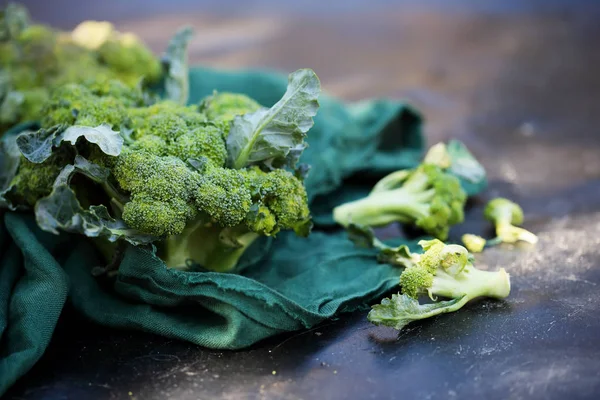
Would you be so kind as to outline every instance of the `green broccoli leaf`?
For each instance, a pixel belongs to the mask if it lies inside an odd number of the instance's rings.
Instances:
[[[383,249],[387,247],[380,241],[377,238],[374,231],[369,227],[351,223],[347,228],[348,237],[357,247],[366,248],[374,248]]]
[[[165,83],[164,81],[166,98],[182,105],[187,103],[189,93],[188,74],[187,48],[193,34],[193,30],[189,27],[184,27],[178,31],[170,41],[162,60],[166,70]]]
[[[88,142],[96,144],[106,154],[112,156],[117,156],[120,154],[124,140],[118,131],[113,131],[109,125],[102,124],[96,127],[78,126],[71,126],[66,128],[60,125],[54,126],[48,129],[41,129],[35,132],[29,132],[21,133],[17,138],[17,144],[22,154],[30,161],[34,163],[41,163],[50,157],[54,148],[60,146],[63,141],[67,141],[74,145],[80,137],[84,137]]]
[[[412,253],[407,245],[402,245],[395,248],[388,247],[382,248],[380,252],[377,257],[378,262],[407,268],[413,266],[420,259],[420,254]]]
[[[11,183],[17,172],[20,162],[20,153],[16,141],[16,135],[6,135],[0,139],[0,208],[4,208],[15,209],[15,206],[4,196],[12,190],[12,186]]]
[[[271,108],[262,108],[255,112],[235,117],[232,123],[227,141],[227,146],[229,157],[229,165],[233,168],[240,169],[252,164],[261,164],[270,168],[280,168],[284,166],[294,167],[306,145],[304,141],[307,132],[313,125],[313,118],[316,114],[319,107],[318,98],[320,91],[320,82],[314,71],[307,69],[301,69],[289,75],[287,90],[281,99]]]
[[[51,194],[39,200],[35,206],[35,212],[36,220],[41,229],[56,234],[61,230],[68,232],[82,234],[89,237],[104,237],[113,242],[119,239],[123,239],[134,245],[148,244],[158,239],[156,237],[144,234],[128,227],[122,220],[113,218],[104,205],[93,205],[86,210],[81,205],[74,190],[70,186],[70,181],[75,174],[79,173],[97,182],[105,181],[109,176],[109,170],[94,164],[80,156],[76,156],[73,166],[69,164],[61,171],[54,184]]]
[[[420,304],[418,300],[411,297],[405,294],[394,294],[389,298],[383,299],[380,304],[373,305],[371,310],[368,315],[368,320],[376,325],[381,325],[391,327],[400,330],[412,321],[429,318],[444,313],[454,311],[462,306],[464,298],[458,298],[426,304]]]
[[[470,152],[462,142],[456,140],[452,140],[448,142],[446,149],[451,160],[449,171],[460,179],[466,180],[472,183],[478,184],[486,179],[486,172],[484,168]]]

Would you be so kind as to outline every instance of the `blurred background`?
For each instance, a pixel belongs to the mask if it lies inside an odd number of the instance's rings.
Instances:
[[[394,0],[279,1],[275,0],[155,0],[131,1],[24,0],[34,19],[69,30],[85,19],[110,20],[120,29],[137,33],[157,54],[163,51],[170,36],[182,25],[192,25],[196,33],[190,47],[190,63],[222,68],[269,68],[288,73],[302,67],[312,67],[322,80],[324,90],[349,101],[377,96],[404,99],[422,111],[426,119],[426,135],[430,143],[451,137],[463,139],[480,158],[492,148],[494,152],[485,162],[491,177],[519,185],[527,192],[537,193],[542,176],[534,168],[545,157],[563,157],[567,161],[554,165],[552,184],[544,183],[544,190],[556,189],[576,180],[583,182],[600,171],[597,142],[588,128],[590,120],[600,114],[600,78],[597,73],[600,63],[597,41],[600,31],[598,2],[579,0],[494,0],[490,1]],[[554,143],[566,134],[590,145],[581,147],[563,143],[558,149]],[[516,164],[531,172],[524,175],[518,174]]]

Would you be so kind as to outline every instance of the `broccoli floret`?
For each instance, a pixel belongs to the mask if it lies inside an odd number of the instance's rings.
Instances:
[[[161,77],[161,64],[151,51],[143,45],[136,36],[130,33],[125,33],[116,38],[112,37],[101,45],[97,50],[100,62],[118,73],[121,80],[132,86],[138,83],[142,77],[149,82],[155,82]]]
[[[158,155],[171,155],[186,161],[203,157],[213,162],[215,166],[224,166],[227,156],[227,152],[222,131],[216,126],[208,122],[203,114],[199,113],[195,107],[185,107],[169,101],[164,101],[148,107],[133,108],[128,112],[131,119],[130,126],[132,130],[135,145]]]
[[[537,243],[538,239],[536,235],[524,229],[517,226],[523,224],[523,211],[519,205],[505,198],[497,198],[490,201],[487,205],[484,211],[485,218],[494,223],[496,231],[497,238],[491,241],[493,243],[515,243],[519,241],[523,241],[533,244]]]
[[[379,181],[367,197],[338,206],[334,209],[333,214],[335,221],[346,227],[352,223],[372,227],[382,226],[395,222],[414,224],[428,233],[440,239],[445,240],[452,225],[462,222],[464,218],[463,210],[467,197],[458,179],[444,169],[446,159],[438,146],[434,146],[427,156],[426,161],[413,170],[408,171],[404,170],[395,172],[385,177]]]
[[[35,164],[29,161],[25,157],[21,157],[17,174],[10,184],[16,188],[12,195],[16,203],[21,203],[33,207],[38,200],[50,194],[55,180],[64,166],[70,162],[74,156],[68,148],[62,147],[60,150],[52,154],[47,160],[40,164]]]
[[[193,200],[194,189],[198,184],[199,176],[188,168],[183,161],[177,158],[168,156],[164,157],[154,156],[148,153],[131,151],[125,151],[118,159],[112,171],[120,187],[131,194],[131,200],[123,205],[123,220],[131,227],[145,233],[156,236],[176,235],[182,232],[187,222],[195,216],[196,210]]]
[[[243,222],[250,209],[252,202],[252,198],[248,178],[246,171],[242,171],[222,168],[214,168],[202,175],[201,182],[195,194],[195,200],[198,208],[210,216],[213,221],[223,227],[233,227]]]
[[[253,222],[258,224],[260,228],[256,227],[258,231],[265,229],[266,220],[274,219],[277,221],[276,228],[266,233],[275,234],[281,229],[293,229],[299,236],[306,236],[311,227],[310,212],[307,205],[307,195],[303,183],[288,171],[280,169],[266,173],[254,166],[250,171],[251,176],[250,183],[254,202],[262,207],[256,211],[260,214],[253,217]]]
[[[466,248],[472,253],[477,253],[482,252],[487,243],[486,239],[480,236],[472,234],[464,234],[461,239]]]
[[[498,271],[483,271],[473,267],[472,258],[466,249],[459,245],[446,245],[438,240],[419,242],[424,250],[419,261],[412,266],[405,269],[400,276],[400,284],[402,288],[402,294],[394,295],[390,299],[386,298],[379,304],[373,306],[367,318],[374,324],[389,326],[399,330],[412,321],[428,318],[444,313],[457,311],[471,300],[480,297],[487,297],[499,299],[506,298],[510,292],[510,277],[503,268]],[[419,304],[418,297],[423,294],[427,294],[433,303]],[[448,300],[438,300],[439,296]]]
[[[128,112],[129,107],[139,106],[143,104],[143,98],[139,89],[128,88],[118,81],[93,80],[85,84],[67,84],[52,91],[49,101],[44,105],[43,112],[44,116],[41,122],[42,127],[49,128],[59,124],[72,125],[95,126],[106,123],[118,129],[122,126],[130,124]]]
[[[200,104],[200,108],[201,112],[205,113],[207,117],[219,126],[223,131],[226,137],[229,132],[230,123],[235,117],[235,116],[257,111],[261,106],[254,100],[242,94],[223,92],[221,93],[216,93],[203,99]]]
[[[202,173],[195,198],[196,206],[199,212],[199,217],[195,223],[189,224],[183,233],[167,239],[163,254],[168,266],[183,266],[189,259],[212,270],[227,271],[232,269],[249,246],[261,236],[273,236],[281,230],[293,229],[298,235],[305,236],[309,231],[311,225],[305,190],[300,181],[287,171],[279,170],[264,172],[256,168],[236,170],[210,166]]]

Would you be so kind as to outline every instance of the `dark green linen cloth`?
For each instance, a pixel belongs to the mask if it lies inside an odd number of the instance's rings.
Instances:
[[[349,199],[364,195],[379,178],[392,171],[415,166],[424,152],[420,115],[400,102],[377,100],[348,105],[330,97],[322,96],[320,110],[308,135],[309,146],[300,160],[312,166],[306,182],[316,227],[309,238],[300,238],[291,233],[282,233],[275,239],[258,240],[249,250],[234,273],[186,272],[169,269],[149,250],[131,247],[127,249],[114,285],[101,285],[89,272],[103,261],[86,238],[64,234],[57,236],[38,230],[32,214],[6,211],[0,231],[0,395],[35,364],[46,348],[65,302],[69,301],[88,318],[101,324],[123,329],[138,329],[216,349],[240,349],[276,334],[310,327],[340,312],[356,310],[377,299],[397,285],[399,271],[390,266],[378,264],[372,250],[354,248],[343,231],[331,229],[331,208]],[[214,90],[246,93],[267,107],[274,104],[286,90],[287,80],[283,75],[262,71],[219,71],[196,67],[190,74],[190,103],[195,103]]]

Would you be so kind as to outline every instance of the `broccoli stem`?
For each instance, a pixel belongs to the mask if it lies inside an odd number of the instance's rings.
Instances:
[[[510,292],[510,283],[509,274],[503,269],[496,271],[483,271],[476,268],[471,265],[467,265],[462,271],[456,275],[452,275],[442,270],[438,270],[434,277],[432,286],[428,290],[430,297],[437,295],[444,297],[452,298],[464,300],[463,304],[477,297],[490,297],[499,299],[506,298]],[[456,308],[460,308],[462,305]]]
[[[512,243],[516,242],[521,241],[527,242],[533,244],[537,243],[538,237],[534,234],[530,232],[523,228],[518,227],[513,225],[510,222],[500,221],[496,227],[496,234],[501,242]]]
[[[207,224],[202,220],[194,224],[190,224],[181,234],[168,237],[165,241],[163,258],[168,266],[174,268],[180,268],[185,266],[189,260],[211,270],[218,272],[227,272],[234,268],[245,251],[260,235],[249,231],[244,227],[239,227],[236,231],[235,240],[238,246],[234,247],[225,242],[221,235],[225,229],[215,224]]]
[[[429,208],[428,201],[433,197],[435,193],[433,189],[423,191],[422,186],[413,180],[414,184],[389,191],[375,192],[362,199],[340,205],[334,209],[333,214],[335,221],[346,227],[351,223],[368,226],[382,226],[394,222],[409,223],[417,219],[428,216]]]

